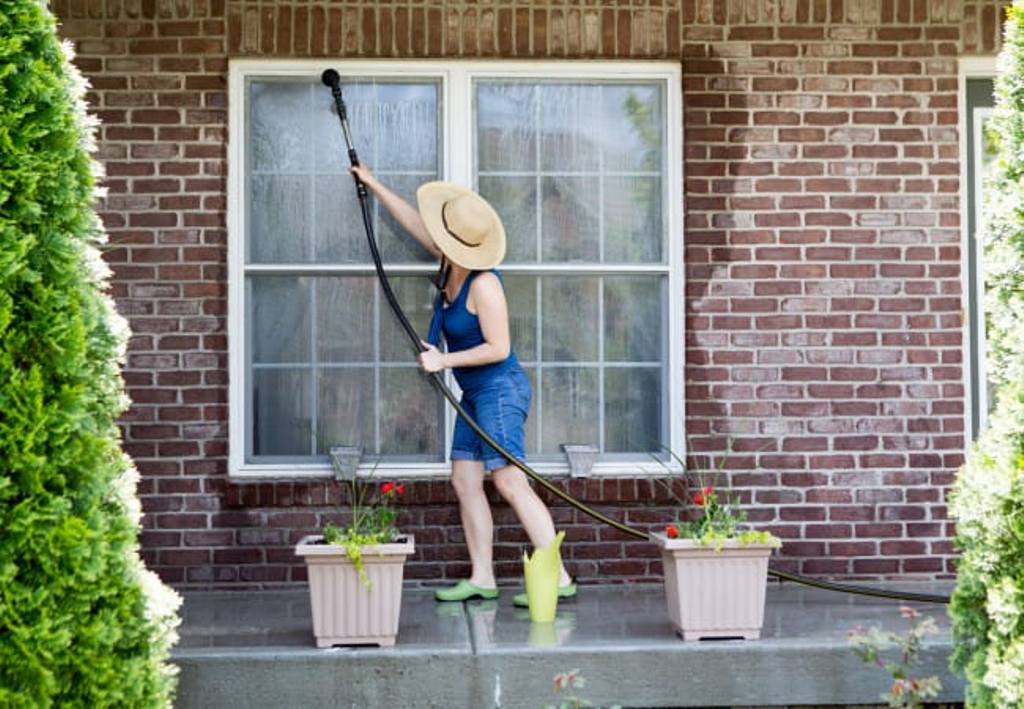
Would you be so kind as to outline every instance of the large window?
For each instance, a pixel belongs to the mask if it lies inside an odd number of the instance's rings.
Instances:
[[[493,203],[506,225],[509,249],[502,270],[509,303],[513,345],[535,388],[527,435],[527,459],[553,471],[562,463],[562,443],[590,443],[602,451],[598,472],[634,473],[652,467],[651,457],[666,444],[681,449],[681,253],[678,71],[670,65],[605,63],[511,64],[354,62],[338,65],[358,153],[383,181],[412,202],[419,183],[443,178],[471,185]],[[361,446],[369,464],[410,473],[442,471],[454,421],[451,412],[415,368],[415,358],[377,287],[330,92],[319,83],[320,62],[233,61],[230,195],[231,469],[237,475],[319,474],[326,469],[326,448],[344,444]],[[435,293],[428,279],[436,264],[374,203],[375,226],[387,270],[412,323],[425,334]]]

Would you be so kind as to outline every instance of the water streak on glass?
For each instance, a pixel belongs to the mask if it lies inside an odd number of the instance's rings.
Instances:
[[[253,372],[253,388],[251,392],[253,413],[253,454],[259,456],[304,456],[309,454],[312,426],[309,370],[287,369],[260,369]]]
[[[390,367],[381,369],[381,455],[438,456],[442,449],[440,441],[441,425],[444,419],[441,399],[427,381],[415,367]]]
[[[317,386],[319,391],[318,430],[316,440],[318,455],[325,455],[330,446],[352,442],[348,445],[363,445],[368,453],[373,451],[366,445],[373,442],[374,432],[373,367],[318,368]]]
[[[669,443],[662,438],[662,396],[663,386],[662,369],[658,367],[629,367],[625,368],[609,368],[605,370],[605,451],[612,452],[660,451],[660,445]]]
[[[316,288],[317,361],[322,364],[344,364],[356,362],[371,362],[374,357],[374,301],[373,296],[377,281],[369,276],[326,277],[315,278]]]
[[[545,362],[595,361],[598,355],[599,319],[598,277],[545,277],[542,282],[542,357]]]
[[[542,368],[541,373],[541,383],[544,406],[544,423],[541,435],[541,453],[548,454],[561,453],[560,445],[564,443],[585,444],[595,444],[598,440],[598,370],[594,368]]]
[[[252,276],[250,282],[252,295],[246,315],[252,338],[249,349],[253,363],[260,364],[305,363],[310,357],[311,318],[309,300],[310,278],[290,276]]]
[[[604,356],[606,361],[615,362],[661,361],[663,357],[663,343],[664,339],[662,313],[666,304],[662,295],[663,281],[662,276],[607,276],[604,280]]]

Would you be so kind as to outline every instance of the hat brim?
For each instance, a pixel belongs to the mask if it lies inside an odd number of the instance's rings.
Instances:
[[[442,181],[433,181],[421,185],[417,191],[417,199],[418,209],[428,232],[436,245],[449,260],[458,265],[471,270],[482,270],[493,268],[503,260],[506,250],[506,235],[500,217],[490,204],[476,193],[460,185]],[[480,202],[493,216],[495,227],[488,232],[484,240],[478,246],[468,246],[451,236],[445,228],[442,217],[442,206],[455,197],[468,196]]]

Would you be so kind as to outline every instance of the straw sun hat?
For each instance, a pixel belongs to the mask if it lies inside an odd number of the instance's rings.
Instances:
[[[472,270],[486,270],[499,264],[504,257],[506,249],[506,236],[500,217],[489,203],[473,191],[456,184],[440,181],[433,181],[421,185],[417,191],[418,209],[428,231],[436,245],[451,262]]]

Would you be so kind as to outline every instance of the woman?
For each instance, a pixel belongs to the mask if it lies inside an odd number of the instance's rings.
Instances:
[[[451,368],[463,392],[462,406],[490,436],[518,458],[524,457],[524,427],[531,396],[530,384],[510,345],[508,310],[501,280],[494,268],[505,254],[505,232],[497,213],[483,198],[466,188],[447,182],[427,182],[417,190],[418,210],[377,180],[365,164],[350,168],[409,234],[441,262],[438,283],[444,297],[436,305],[426,348],[419,356],[419,366],[428,373]],[[461,417],[456,420],[451,449],[452,482],[459,500],[461,517],[472,564],[471,577],[434,593],[439,601],[460,601],[475,597],[494,598],[498,595],[492,564],[493,521],[483,486],[485,471],[491,472],[495,487],[515,512],[535,548],[547,547],[556,537],[551,514],[529,484],[526,475],[478,437]],[[576,586],[562,565],[559,597],[575,596]],[[442,331],[447,343],[447,353],[436,349]],[[526,605],[525,593],[516,595],[515,605]]]

